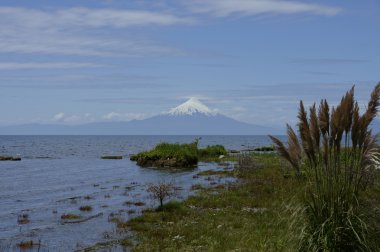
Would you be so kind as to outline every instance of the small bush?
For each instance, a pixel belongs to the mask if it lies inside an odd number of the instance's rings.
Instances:
[[[173,197],[171,196],[175,195],[175,188],[173,184],[174,183],[170,183],[160,182],[161,183],[153,184],[149,185],[148,189],[146,190],[152,194],[153,198],[159,200],[160,204],[160,206],[163,210],[163,201],[168,198]]]

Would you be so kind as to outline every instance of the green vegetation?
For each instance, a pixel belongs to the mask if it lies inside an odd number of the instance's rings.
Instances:
[[[278,138],[271,137],[278,151],[292,166],[300,178],[302,173],[306,180],[306,193],[302,199],[303,207],[302,215],[297,218],[304,218],[304,226],[301,238],[301,251],[374,251],[379,249],[379,217],[375,217],[379,212],[379,205],[369,202],[369,198],[364,196],[371,190],[370,186],[375,180],[375,170],[378,162],[379,154],[376,144],[377,137],[372,136],[369,126],[376,116],[380,102],[380,83],[378,83],[372,93],[366,111],[360,116],[358,103],[354,98],[354,88],[347,92],[338,105],[331,110],[326,100],[321,101],[318,113],[315,104],[311,107],[309,117],[301,100],[298,117],[300,138],[298,138],[292,128],[288,125],[288,144],[287,148]]]
[[[207,148],[199,149],[198,152],[199,158],[203,158],[214,157],[218,157],[222,155],[227,155],[227,152],[224,146],[220,145],[214,145],[210,146],[205,147]]]
[[[117,159],[118,160],[124,158],[121,156],[101,156],[101,159]]]
[[[265,169],[253,169],[239,176],[244,182],[222,187],[203,189],[196,196],[192,196],[183,202],[169,202],[158,208],[159,211],[145,211],[143,215],[119,224],[118,227],[130,229],[135,232],[137,243],[134,250],[139,251],[231,251],[237,249],[243,251],[282,251],[287,250],[291,251],[296,247],[296,243],[289,238],[289,222],[292,212],[287,210],[287,202],[296,197],[295,192],[302,190],[302,182],[295,179],[285,179],[280,168],[280,160],[276,154],[264,154],[257,156],[257,162],[261,162]]]
[[[197,143],[185,144],[179,144],[161,143],[156,146],[153,150],[142,152],[136,155],[131,156],[131,161],[137,161],[137,164],[143,167],[148,167],[152,166],[159,167],[191,167],[197,164],[198,160],[197,149]]]
[[[305,247],[303,246],[305,227],[309,223],[305,215],[304,196],[309,187],[309,181],[302,177],[297,176],[293,169],[282,161],[281,157],[275,153],[242,155],[233,174],[239,177],[239,182],[223,186],[219,185],[209,188],[194,186],[200,191],[183,202],[171,201],[154,210],[148,208],[142,215],[125,222],[118,223],[116,227],[134,231],[136,242],[133,251],[270,251],[305,251]],[[362,192],[360,199],[360,211],[364,214],[368,232],[366,239],[373,245],[380,244],[380,170],[377,170],[372,177],[371,186]],[[379,250],[370,245],[374,252]],[[248,165],[248,160],[254,163]],[[338,251],[331,248],[330,251]]]
[[[198,149],[198,141],[194,141],[193,143],[187,144],[181,144],[161,143],[155,146],[155,148],[149,151],[145,151],[131,156],[130,159],[137,162],[137,164],[143,167],[192,167],[197,164],[199,160],[208,159],[218,159],[221,155],[226,156],[227,152],[224,147],[220,145],[208,146],[203,149]]]

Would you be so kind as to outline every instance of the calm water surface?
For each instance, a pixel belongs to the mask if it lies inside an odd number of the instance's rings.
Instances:
[[[22,161],[14,162],[0,162],[0,251],[19,251],[16,244],[22,241],[40,241],[41,247],[33,250],[46,251],[73,251],[82,249],[100,242],[115,239],[123,235],[115,228],[115,224],[108,221],[109,216],[116,216],[126,220],[141,213],[142,209],[156,205],[146,192],[147,184],[159,181],[171,181],[181,188],[177,198],[182,199],[188,195],[192,184],[200,183],[206,185],[213,183],[203,178],[193,178],[199,171],[213,169],[233,169],[233,163],[199,163],[196,168],[184,171],[177,172],[144,168],[140,168],[128,158],[130,154],[149,149],[161,141],[185,143],[193,141],[196,136],[0,136],[0,155],[22,156]],[[268,145],[271,141],[265,136],[201,136],[200,145],[223,144],[227,149],[241,150]],[[62,224],[60,216],[66,213],[80,214],[85,217],[101,214],[101,216],[79,224]],[[120,155],[126,157],[121,160],[103,160],[98,157],[104,155]],[[22,225],[17,223],[18,215],[27,214],[31,222]],[[80,212],[79,207],[83,205],[92,205],[93,211],[86,213]],[[145,202],[145,206],[124,205],[126,201],[136,202],[140,201]],[[231,179],[215,178],[217,183],[229,183]],[[118,251],[122,248],[115,247],[113,251]],[[135,210],[135,213],[128,213],[128,210]]]

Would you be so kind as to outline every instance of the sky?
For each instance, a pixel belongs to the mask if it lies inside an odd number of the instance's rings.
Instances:
[[[295,123],[299,101],[303,100],[307,106],[326,98],[332,104],[336,104],[344,93],[355,84],[357,98],[363,109],[373,87],[380,79],[380,1],[376,0],[318,0],[178,0],[174,1],[122,0],[67,0],[63,1],[43,0],[0,0],[0,125],[10,125],[36,123],[77,124],[99,121],[125,121],[145,118],[165,112],[194,96],[211,108],[240,121],[276,127]]]

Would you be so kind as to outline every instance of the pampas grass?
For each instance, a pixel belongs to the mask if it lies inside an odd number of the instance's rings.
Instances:
[[[322,100],[317,111],[315,104],[311,107],[308,114],[301,100],[298,116],[299,139],[291,127],[287,126],[288,142],[287,146],[275,137],[270,136],[279,154],[290,163],[299,178],[303,169],[307,181],[306,192],[303,202],[304,206],[302,217],[306,222],[301,235],[302,239],[300,246],[300,251],[366,251],[374,249],[376,245],[372,244],[367,240],[368,228],[369,223],[364,222],[363,214],[359,209],[360,195],[365,190],[373,176],[374,166],[379,165],[378,151],[376,147],[377,135],[373,135],[369,127],[378,112],[380,93],[380,83],[378,83],[373,90],[365,112],[361,116],[358,104],[354,98],[354,86],[343,96],[340,103],[335,107],[330,108],[326,100]]]

